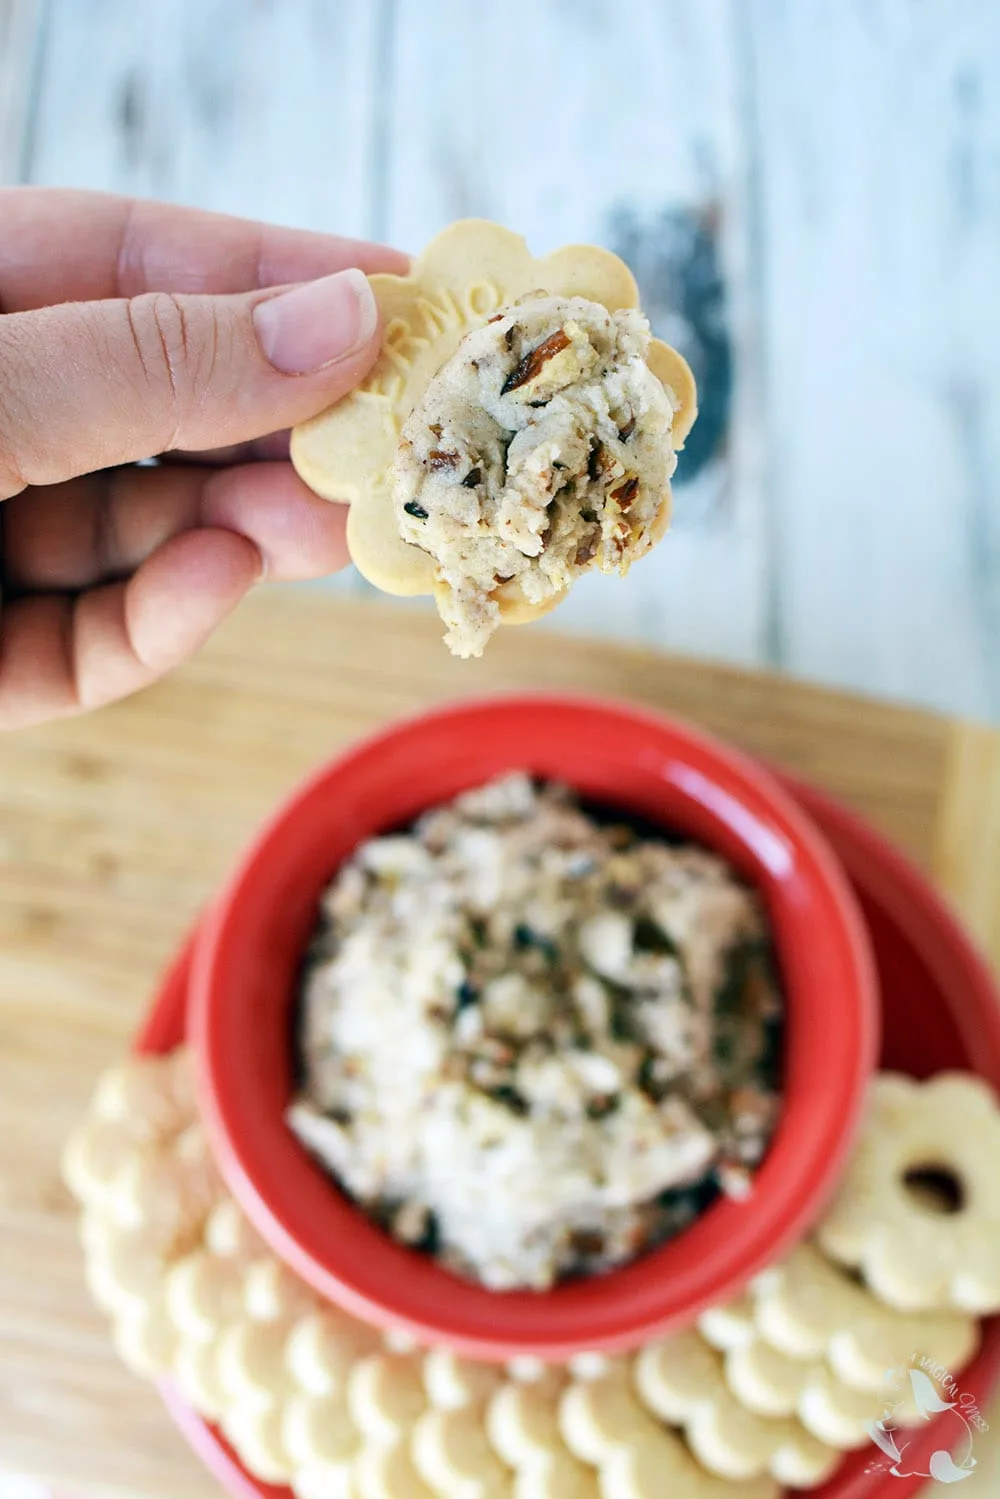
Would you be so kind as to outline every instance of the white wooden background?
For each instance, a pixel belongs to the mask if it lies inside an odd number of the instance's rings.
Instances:
[[[589,579],[557,614],[557,623],[636,638],[1000,719],[1000,3],[990,0],[354,0],[0,0],[0,180],[103,187],[319,228],[382,237],[414,250],[448,220],[471,213],[495,217],[524,232],[537,251],[588,238],[630,248],[661,331],[690,342],[693,324],[670,317],[669,306],[698,295],[702,264],[689,254],[693,228],[722,271],[723,305],[702,300],[692,357],[705,356],[706,427],[696,474],[678,487],[674,535],[624,583]],[[734,362],[732,402],[726,404],[726,350]]]

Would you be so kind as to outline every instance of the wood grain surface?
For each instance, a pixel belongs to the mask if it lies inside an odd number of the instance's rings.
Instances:
[[[72,1207],[57,1175],[61,1143],[80,1116],[98,1072],[122,1052],[163,963],[257,822],[302,774],[350,739],[396,715],[464,694],[532,686],[614,693],[682,714],[823,785],[867,815],[944,883],[996,961],[1000,961],[1000,736],[993,731],[760,675],[599,643],[515,630],[502,631],[482,663],[456,663],[440,644],[438,627],[419,611],[329,600],[321,591],[274,590],[247,603],[191,666],[137,699],[80,720],[0,739],[0,1468],[40,1476],[79,1493],[131,1499],[199,1499],[216,1491],[172,1429],[154,1394],[118,1365],[101,1316],[85,1296]],[[966,1495],[995,1494],[1000,1472],[989,1451],[979,1450],[983,1473],[965,1484]]]
[[[506,0],[501,8],[452,0],[143,0],[0,0],[0,178],[149,195],[327,230],[387,237],[413,251],[455,216],[499,216],[541,251],[589,238],[628,254],[658,332],[681,343],[699,374],[702,415],[680,467],[674,535],[618,590],[587,580],[560,611],[558,626],[681,649],[1000,720],[1000,303],[994,279],[1000,248],[1000,4],[982,0]],[[336,587],[364,591],[347,576]]]

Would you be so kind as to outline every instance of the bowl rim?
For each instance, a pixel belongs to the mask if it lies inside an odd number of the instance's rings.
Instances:
[[[396,720],[350,744],[294,787],[250,842],[198,931],[190,991],[189,1036],[196,1051],[203,1116],[226,1182],[270,1247],[322,1295],[371,1322],[403,1329],[421,1343],[443,1342],[470,1357],[503,1359],[524,1353],[558,1360],[587,1349],[617,1352],[689,1320],[704,1306],[731,1295],[805,1232],[824,1205],[855,1136],[868,1080],[875,1066],[879,1037],[877,980],[867,931],[850,882],[821,832],[791,794],[756,760],[683,719],[612,698],[548,692],[497,693],[448,703]],[[572,1324],[551,1315],[562,1289],[525,1295],[532,1300],[531,1331],[511,1335],[509,1317],[517,1296],[476,1289],[485,1300],[478,1320],[454,1309],[431,1315],[407,1293],[405,1274],[376,1294],[346,1271],[336,1246],[335,1227],[357,1222],[362,1211],[332,1191],[327,1235],[321,1244],[310,1228],[292,1231],[272,1188],[261,1182],[252,1137],[262,1124],[233,1103],[232,1071],[226,1072],[228,1030],[218,998],[218,970],[232,941],[246,882],[259,879],[274,838],[319,795],[358,764],[431,726],[527,711],[582,713],[658,739],[704,760],[720,781],[731,777],[792,840],[798,871],[831,918],[825,939],[837,944],[853,978],[853,1006],[837,1001],[851,1037],[850,1056],[839,1055],[840,1075],[821,1080],[823,1142],[791,1181],[775,1180],[761,1210],[751,1213],[694,1265],[685,1267],[687,1287],[674,1266],[659,1300],[662,1315],[613,1314],[629,1266],[599,1278],[601,1313],[596,1325],[582,1326],[579,1306]],[[633,1264],[658,1265],[696,1226]],[[786,1114],[775,1138],[790,1133]],[[575,771],[569,766],[564,779],[573,785]]]

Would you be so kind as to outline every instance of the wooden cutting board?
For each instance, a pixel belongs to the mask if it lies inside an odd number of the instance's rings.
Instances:
[[[101,1318],[84,1293],[73,1209],[57,1173],[61,1144],[83,1110],[98,1072],[120,1054],[145,1005],[160,968],[262,814],[307,770],[353,737],[392,717],[446,698],[516,687],[559,688],[621,695],[687,716],[747,748],[816,781],[863,812],[933,874],[994,960],[1000,963],[1000,733],[766,676],[528,630],[502,631],[482,663],[457,663],[442,648],[436,621],[420,609],[332,601],[321,593],[274,590],[247,603],[193,665],[137,699],[81,720],[0,739],[0,1470],[39,1475],[75,1493],[201,1499],[218,1491],[176,1435],[155,1395],[118,1365]],[[983,1437],[976,1452],[982,1471],[962,1487],[967,1499],[999,1491],[1000,1449]]]

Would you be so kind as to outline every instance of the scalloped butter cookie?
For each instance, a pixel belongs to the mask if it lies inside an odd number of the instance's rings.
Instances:
[[[523,622],[548,612],[586,570],[623,573],[664,535],[670,516],[670,477],[697,410],[692,374],[679,354],[650,335],[632,275],[618,257],[595,247],[569,246],[540,261],[532,258],[522,238],[487,221],[469,220],[451,225],[425,249],[408,276],[375,275],[370,279],[385,324],[381,353],[368,377],[349,397],[292,432],[292,459],[300,475],[319,495],[349,503],[348,544],[356,567],[378,588],[397,595],[434,594],[453,654],[478,657],[498,624]]]

